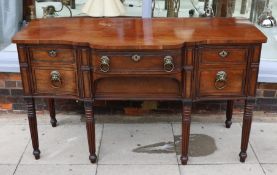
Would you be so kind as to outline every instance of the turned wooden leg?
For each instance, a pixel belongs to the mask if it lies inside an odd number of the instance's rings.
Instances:
[[[50,98],[52,99],[48,99],[48,106],[51,119],[50,122],[52,126],[52,127],[56,127],[57,125],[56,115],[55,110],[55,103],[54,99]]]
[[[188,157],[189,141],[190,132],[191,114],[191,109],[192,103],[190,102],[183,102],[182,113],[182,143],[181,158],[180,158],[182,165],[186,165],[188,161]]]
[[[230,128],[232,124],[232,120],[233,110],[234,101],[233,100],[229,100],[227,101],[226,116],[226,120],[225,122],[226,128]]]
[[[93,106],[93,102],[84,102],[85,109],[86,121],[87,136],[88,140],[89,151],[90,153],[89,158],[91,162],[91,163],[95,163],[97,159],[96,153],[95,140],[95,124],[94,115]]]
[[[35,157],[35,159],[39,159],[40,157],[39,142],[38,138],[37,123],[35,107],[35,103],[33,98],[25,98],[26,102],[27,102],[27,106],[28,118],[30,131],[31,135],[33,150],[33,154]]]
[[[249,139],[251,127],[252,122],[253,110],[254,100],[250,99],[252,100],[246,100],[245,103],[243,119],[242,134],[241,147],[241,151],[239,155],[240,157],[240,161],[244,163],[247,157],[247,151]]]

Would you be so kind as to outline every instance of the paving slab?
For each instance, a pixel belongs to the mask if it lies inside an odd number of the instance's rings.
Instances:
[[[20,114],[12,114],[8,113],[10,114],[0,114],[0,125],[26,125],[28,124],[27,113],[26,115]]]
[[[97,171],[97,175],[177,175],[181,174],[179,172],[178,165],[99,165]]]
[[[234,123],[230,129],[225,128],[224,123],[192,123],[191,126],[190,151],[191,155],[189,158],[188,164],[212,164],[235,163],[239,163],[239,157],[238,155],[240,151],[241,139],[241,127],[239,123]],[[253,151],[249,145],[248,152],[248,157],[245,163],[259,163],[255,156]],[[174,135],[180,135],[181,131],[181,123],[174,123],[173,125]],[[213,140],[215,145],[215,150],[211,151],[212,149],[208,150],[207,149],[211,146],[212,141],[207,142],[208,138]],[[205,156],[205,149],[208,152]],[[180,164],[179,156],[178,155],[178,160]],[[203,153],[199,155],[202,151]],[[192,140],[197,139],[199,140]]]
[[[173,143],[173,136],[171,124],[162,124],[156,123],[154,124],[104,124],[104,128],[102,141],[100,151],[99,164],[177,164],[177,161],[175,152],[164,153],[163,151],[167,147],[163,147],[165,143],[169,142]],[[137,152],[133,151],[141,147],[145,147],[146,151]]]
[[[26,125],[0,125],[0,164],[17,164],[19,161],[30,139],[29,132],[29,127]]]
[[[27,114],[16,114],[11,113],[7,114],[0,114],[0,124],[3,125],[11,124],[14,125],[28,125],[28,121]],[[57,112],[56,117],[58,121],[58,125],[69,124],[80,124],[82,121],[84,124],[84,121],[82,117],[82,115],[76,114],[70,114],[58,113]],[[50,125],[50,117],[48,113],[44,114],[37,114],[37,119],[38,125]]]
[[[88,147],[86,128],[84,124],[74,125],[66,124],[53,128],[51,126],[43,125],[39,125],[39,136],[41,156],[40,160],[35,160],[32,154],[33,149],[31,144],[28,145],[27,149],[22,158],[21,164],[91,164],[88,158],[89,154]],[[97,155],[98,153],[103,125],[98,123],[96,126],[96,141]]]
[[[196,165],[180,166],[181,175],[227,175],[264,175],[263,171],[260,165],[258,164],[223,164],[221,165]]]
[[[0,171],[1,175],[13,175],[14,172],[16,168],[16,165],[0,165]]]
[[[262,166],[265,172],[265,175],[276,175],[277,173],[277,164],[262,164]]]
[[[277,163],[277,124],[275,123],[253,123],[252,128],[250,140],[250,142],[257,156],[260,163]]]
[[[95,175],[96,173],[96,165],[19,165],[15,174],[16,175]]]

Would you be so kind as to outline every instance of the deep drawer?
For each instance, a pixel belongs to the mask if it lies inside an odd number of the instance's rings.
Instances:
[[[244,95],[245,77],[245,69],[223,68],[217,68],[213,69],[210,69],[200,70],[199,74],[198,95],[198,96],[202,97],[209,96],[220,96],[224,97],[229,96],[242,96]]]
[[[211,64],[222,63],[241,64],[245,64],[247,61],[248,50],[247,48],[229,47],[205,47],[199,50],[201,51],[199,52],[200,56],[200,62],[203,64]]]
[[[33,47],[29,48],[32,62],[37,63],[41,63],[45,64],[50,63],[50,64],[55,63],[69,63],[73,64],[75,62],[74,55],[74,51],[72,48],[68,47]]]
[[[96,52],[94,57],[93,62],[94,71],[100,73],[124,73],[122,74],[129,73],[149,73],[153,72],[153,73],[157,72],[161,73],[180,72],[181,70],[181,51],[177,50],[172,50],[168,51],[164,51],[142,52]]]
[[[34,93],[36,94],[40,94],[45,95],[43,94],[56,95],[68,95],[77,96],[78,94],[77,78],[77,74],[76,70],[72,69],[51,68],[47,68],[35,67],[33,70]]]

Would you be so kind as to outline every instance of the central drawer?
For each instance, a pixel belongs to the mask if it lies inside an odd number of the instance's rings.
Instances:
[[[109,51],[95,51],[93,55],[93,62],[94,94],[97,99],[113,98],[117,99],[129,99],[136,98],[149,99],[153,98],[158,99],[165,99],[180,98],[182,93],[181,88],[181,81],[182,61],[181,50],[155,50],[153,51],[117,51],[113,52]]]
[[[94,56],[93,61],[94,72],[99,73],[111,74],[112,73],[120,74],[143,73],[167,73],[181,72],[181,50],[164,50],[162,51],[124,51],[120,52],[100,51],[95,52]]]

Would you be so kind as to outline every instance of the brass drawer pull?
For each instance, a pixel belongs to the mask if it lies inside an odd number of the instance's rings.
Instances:
[[[224,89],[227,85],[227,73],[224,71],[219,71],[216,75],[215,84],[215,88],[219,90],[220,90]]]
[[[165,56],[164,59],[164,70],[167,72],[172,72],[174,69],[174,65],[172,56]]]
[[[110,61],[109,57],[105,56],[103,56],[99,59],[101,60],[100,66],[100,70],[103,72],[108,72],[109,70],[109,61]]]
[[[136,62],[140,61],[141,57],[140,55],[133,55],[132,58],[132,60]]]
[[[49,52],[48,50],[48,55],[51,57],[56,57],[57,55],[57,51],[55,50],[50,50]]]
[[[221,56],[223,58],[227,57],[229,54],[227,51],[223,50],[224,51],[219,52],[219,56]]]
[[[50,73],[50,77],[51,83],[53,88],[60,88],[62,86],[62,82],[60,73],[57,71],[55,70]]]

